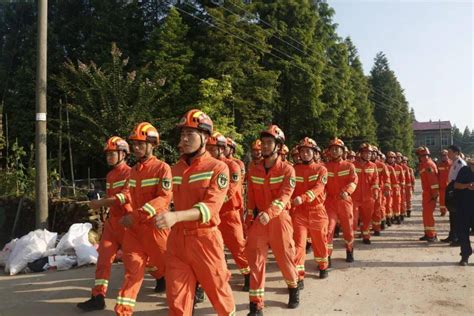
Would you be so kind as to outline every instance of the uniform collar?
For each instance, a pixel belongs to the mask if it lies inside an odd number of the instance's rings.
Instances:
[[[188,165],[185,155],[181,156],[180,161],[186,165],[187,166],[192,166],[199,163],[204,160],[206,160],[213,157],[209,154],[210,153],[206,151],[201,155],[199,156],[194,158],[191,164],[192,165]]]

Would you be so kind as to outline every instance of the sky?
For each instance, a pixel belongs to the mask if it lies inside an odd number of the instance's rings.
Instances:
[[[474,0],[364,0],[328,0],[329,5],[335,10],[334,22],[338,24],[338,34],[342,37],[350,36],[357,48],[366,74],[370,73],[375,55],[380,51],[384,52],[403,89],[410,105],[415,111],[417,121],[448,120],[462,131],[467,125],[472,131],[474,124]]]

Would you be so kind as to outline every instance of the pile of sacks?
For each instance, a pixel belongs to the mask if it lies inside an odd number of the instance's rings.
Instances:
[[[24,236],[19,239],[14,239],[7,244],[0,253],[0,266],[5,266],[5,272],[10,275],[14,275],[23,272],[38,272],[51,269],[62,270],[66,270],[76,266],[80,266],[97,263],[98,254],[96,249],[97,241],[92,238],[93,234],[91,223],[78,223],[72,225],[57,244],[58,234],[47,230],[35,230]]]

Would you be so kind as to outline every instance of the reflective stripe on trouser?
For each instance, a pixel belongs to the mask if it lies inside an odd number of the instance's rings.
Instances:
[[[368,199],[370,200],[355,203],[353,204],[357,205],[360,213],[360,219],[361,223],[360,228],[362,233],[362,237],[365,239],[370,239],[370,227],[372,222],[372,218],[374,211],[375,200],[372,199]]]
[[[299,279],[304,279],[305,271],[304,267],[306,256],[306,251],[307,235],[311,236],[314,257],[318,265],[320,270],[325,270],[329,264],[327,259],[328,255],[327,235],[329,220],[323,206],[319,206],[323,209],[319,211],[318,210],[306,211],[307,210],[296,211],[293,220],[294,237],[296,252],[295,260],[297,267]]]
[[[295,251],[293,237],[293,230],[289,214],[284,210],[280,215],[272,219],[267,225],[263,225],[258,221],[254,221],[249,228],[247,242],[245,252],[249,261],[250,269],[250,289],[249,296],[250,302],[256,303],[258,308],[262,309],[264,305],[265,269],[269,244],[287,285],[292,288],[296,288],[298,277],[295,262]]]
[[[214,308],[217,315],[232,315],[235,311],[235,303],[230,285],[229,286],[230,273],[227,268],[224,255],[224,247],[221,233],[216,227],[194,230],[185,232],[182,227],[173,227],[168,240],[168,251],[166,255],[166,296],[169,309],[168,315],[192,315],[193,311],[196,282],[200,284]]]
[[[434,212],[436,205],[436,200],[432,200],[431,197],[430,193],[427,193],[423,192],[422,199],[422,204],[423,210],[422,212],[424,229],[425,231],[425,235],[428,237],[435,237],[436,235],[435,225]]]
[[[384,197],[382,191],[381,193],[376,201],[375,200],[374,207],[374,211],[372,217],[372,227],[374,231],[380,231],[381,229],[381,221],[385,218],[384,213],[384,206],[385,208],[384,201]]]
[[[406,198],[407,210],[411,210],[412,208],[412,201],[413,193],[411,187],[408,187],[406,191]]]
[[[218,227],[222,235],[225,245],[231,253],[235,262],[239,269],[242,274],[247,274],[250,272],[248,262],[244,252],[245,248],[245,240],[243,234],[242,222],[240,218],[240,214],[238,210],[233,211],[228,211],[220,215],[221,221]]]
[[[105,296],[107,291],[108,281],[110,276],[111,268],[116,256],[116,254],[120,247],[123,239],[124,231],[123,227],[119,224],[117,219],[112,217],[105,223],[98,250],[98,259],[96,267],[94,286],[92,290],[92,296],[102,295]]]
[[[401,214],[401,200],[400,189],[396,189],[398,190],[391,196],[392,198],[392,204],[393,216],[397,216]]]
[[[124,236],[123,245],[123,260],[125,271],[124,281],[118,295],[120,297],[135,300],[137,296],[144,278],[145,268],[151,267],[153,271],[149,273],[157,279],[164,277],[166,244],[169,231],[165,230],[158,230],[153,226],[136,224],[133,228],[126,231]],[[123,304],[118,299],[114,311],[119,315],[130,315],[133,311],[133,306],[129,304]]]
[[[386,197],[385,198],[385,217],[391,217],[393,216],[392,201],[392,192],[390,192],[390,195]]]
[[[343,231],[343,235],[345,242],[347,250],[352,251],[353,247],[354,236],[353,227],[353,204],[351,199],[349,196],[348,200],[343,200],[339,198],[327,197],[325,205],[329,217],[328,238],[328,244],[332,245],[334,233],[337,221],[338,219]],[[329,250],[329,257],[332,253],[331,247]]]

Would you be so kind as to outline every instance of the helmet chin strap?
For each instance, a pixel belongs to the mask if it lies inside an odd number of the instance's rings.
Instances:
[[[276,152],[277,148],[277,144],[276,143],[270,155],[263,155],[262,153],[262,157],[265,159],[269,158],[274,155],[277,151]]]
[[[188,158],[193,158],[199,154],[202,149],[205,145],[203,138],[203,136],[200,132],[200,144],[199,148],[195,151],[191,153],[184,155]]]

